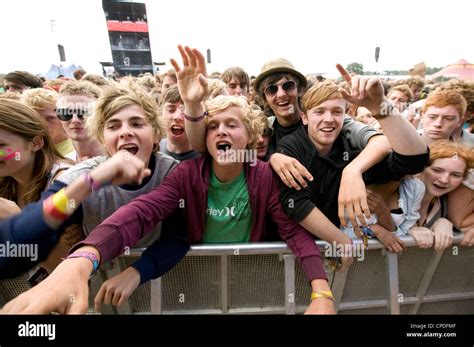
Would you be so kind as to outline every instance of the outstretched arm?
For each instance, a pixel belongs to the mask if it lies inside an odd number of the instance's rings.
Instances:
[[[32,314],[49,314],[52,312],[58,312],[62,314],[74,314],[86,313],[88,306],[88,280],[93,270],[93,264],[88,258],[73,258],[64,260],[49,276],[37,285],[6,304],[3,308],[2,313],[13,314],[27,313]],[[76,251],[95,253],[99,257],[98,251],[92,247],[83,247]]]
[[[77,179],[63,190],[44,200],[43,205],[43,213],[45,222],[52,228],[57,228],[69,217],[92,192],[94,185],[103,185],[107,183],[116,184],[121,184],[133,182],[141,183],[144,178],[150,175],[151,172],[140,159],[132,155],[127,150],[121,150],[112,157],[91,171],[89,180],[83,177]],[[62,210],[59,215],[58,210]]]

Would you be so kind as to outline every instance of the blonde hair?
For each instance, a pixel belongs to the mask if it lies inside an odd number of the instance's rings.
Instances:
[[[110,86],[110,82],[105,78],[102,76],[94,74],[86,74],[79,80],[83,81],[87,81],[97,86],[101,87],[106,86]]]
[[[140,87],[145,88],[143,89],[147,92],[151,92],[156,86],[156,81],[154,77],[150,74],[146,74],[139,78],[137,82]]]
[[[56,102],[58,97],[58,93],[52,90],[48,90],[43,88],[37,88],[31,89],[26,91],[22,94],[21,101],[28,106],[36,110],[41,110],[52,107],[53,109],[56,105]]]
[[[408,98],[408,102],[412,102],[413,100],[413,93],[409,86],[406,84],[400,84],[402,85],[397,85],[392,87],[389,91],[387,97],[389,97],[394,91],[398,91],[401,93],[406,94],[404,95]]]
[[[323,103],[328,100],[337,99],[342,98],[342,95],[337,85],[331,81],[326,80],[315,85],[306,91],[303,97],[302,101],[303,111],[306,112],[311,109]]]
[[[229,68],[228,68],[221,74],[220,79],[227,84],[235,77],[240,83],[249,86],[249,77],[247,73],[240,67],[231,67]]]
[[[462,143],[445,140],[438,140],[433,142],[429,145],[430,151],[430,156],[428,166],[432,165],[434,161],[438,159],[451,158],[462,158],[466,163],[465,175],[467,174],[468,170],[474,168],[474,151],[471,146]]]
[[[258,137],[264,131],[264,123],[257,117],[261,111],[256,109],[249,105],[245,98],[241,97],[220,95],[212,99],[209,99],[205,104],[208,115],[206,122],[214,115],[223,111],[231,107],[238,107],[241,112],[241,118],[249,136],[249,141],[248,148],[254,149],[258,141]]]
[[[208,87],[209,93],[205,96],[205,100],[214,98],[219,95],[225,95],[227,94],[225,82],[219,79],[208,79]]]
[[[138,88],[129,88],[117,87],[105,92],[103,96],[97,100],[94,117],[87,117],[87,128],[90,136],[98,139],[104,145],[104,131],[105,123],[115,114],[125,107],[133,105],[136,105],[143,109],[147,121],[153,129],[153,136],[159,141],[165,133],[165,130],[162,119],[158,117],[159,113],[158,106],[153,98]],[[160,144],[156,143],[153,150],[158,152]]]
[[[75,95],[79,95],[97,99],[101,96],[102,90],[95,85],[89,82],[84,81],[84,77],[81,81],[69,81],[62,86],[59,92],[60,95],[70,96]]]
[[[0,93],[0,99],[7,99],[20,101],[21,100],[21,96],[17,93],[9,92],[5,92],[7,93]]]
[[[176,103],[178,102],[183,103],[182,99],[180,95],[179,90],[177,85],[174,85],[169,88],[166,91],[162,96],[161,107],[162,105],[163,107],[166,102],[172,103]]]
[[[59,159],[64,159],[56,149],[51,138],[46,121],[34,110],[18,101],[7,99],[0,99],[0,128],[23,138],[27,141],[31,141],[37,136],[43,139],[43,147],[34,153],[34,162],[32,176],[27,188],[23,194],[23,199],[25,204],[39,200],[41,193],[45,190],[49,175],[55,162]],[[0,197],[15,201],[18,199],[17,183],[13,177],[8,176],[0,178]]]

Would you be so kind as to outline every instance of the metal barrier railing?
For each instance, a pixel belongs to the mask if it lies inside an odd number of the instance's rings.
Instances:
[[[128,307],[120,309],[118,313],[133,313],[146,312],[159,314],[200,313],[279,313],[292,314],[304,311],[308,304],[311,291],[302,271],[291,252],[283,242],[261,243],[193,246],[183,261],[167,274],[142,287],[130,298]],[[377,240],[370,240],[363,261],[356,260],[348,272],[327,273],[340,313],[419,313],[423,304],[461,301],[466,303],[458,313],[474,313],[474,276],[469,276],[469,270],[474,274],[474,249],[459,246],[463,236],[457,233],[453,240],[453,245],[441,253],[416,247],[416,243],[412,237],[402,237],[407,249],[399,255],[387,252]],[[450,269],[465,265],[465,279],[452,278],[448,281],[442,281],[443,276],[450,275]],[[140,248],[131,251],[130,257],[120,257],[120,269],[126,267],[142,253]],[[429,288],[442,278],[441,292],[430,293]],[[316,241],[322,255],[330,245],[323,241]],[[357,248],[361,246],[362,240],[353,240]]]
[[[309,303],[311,289],[295,257],[283,242],[217,245],[193,245],[184,259],[174,268],[161,278],[149,282],[139,287],[124,306],[117,309],[104,306],[103,313],[143,313],[166,314],[226,313],[230,314],[245,313],[276,313],[293,314],[303,312]],[[453,239],[453,245],[442,252],[437,252],[432,249],[419,249],[412,237],[402,237],[407,249],[399,255],[387,252],[377,240],[370,240],[362,261],[355,261],[348,272],[326,272],[337,302],[338,313],[388,313],[392,314],[407,313],[413,314],[422,313],[474,313],[474,247],[458,246],[464,235],[456,234]],[[129,255],[119,257],[102,271],[102,276],[96,276],[91,282],[91,300],[105,279],[117,274],[128,266],[142,253],[143,249],[132,249]],[[15,279],[0,281],[0,297],[6,302],[29,288],[24,274]],[[323,255],[329,244],[323,241],[316,241]],[[357,247],[361,246],[361,240],[353,240]]]

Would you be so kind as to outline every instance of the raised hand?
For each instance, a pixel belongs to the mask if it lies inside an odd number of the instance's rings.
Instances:
[[[204,56],[196,49],[191,49],[190,47],[178,45],[178,49],[182,58],[183,68],[181,68],[175,59],[169,59],[176,72],[179,92],[184,103],[200,103],[208,92],[208,87],[206,65]]]
[[[350,103],[367,108],[374,115],[379,115],[383,112],[390,112],[385,108],[390,105],[385,99],[383,86],[380,80],[376,77],[354,76],[351,77],[347,71],[339,64],[336,64],[336,67],[341,74],[345,81],[351,85],[351,94],[347,93],[344,89],[340,89],[342,96]]]

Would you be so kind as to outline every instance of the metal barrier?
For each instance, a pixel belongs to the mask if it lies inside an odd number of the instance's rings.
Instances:
[[[283,242],[265,243],[193,246],[185,258],[174,268],[161,278],[149,282],[139,287],[123,307],[116,309],[109,306],[103,313],[136,314],[148,313],[161,314],[196,314],[203,313],[220,314],[255,314],[259,313],[292,314],[304,312],[310,301],[311,289],[295,257]],[[463,236],[457,233],[453,240],[453,245],[441,253],[416,247],[415,241],[410,237],[401,238],[408,248],[398,256],[385,251],[382,245],[376,240],[370,240],[362,262],[355,260],[348,272],[326,273],[337,301],[339,314],[453,314],[474,314],[474,247],[458,246]],[[91,301],[105,278],[118,274],[140,256],[142,249],[133,249],[129,256],[119,257],[91,282]],[[0,292],[6,302],[27,289],[25,276],[17,279],[0,281]],[[316,241],[323,255],[329,245],[322,241]],[[354,244],[360,245],[361,240],[354,240]]]

